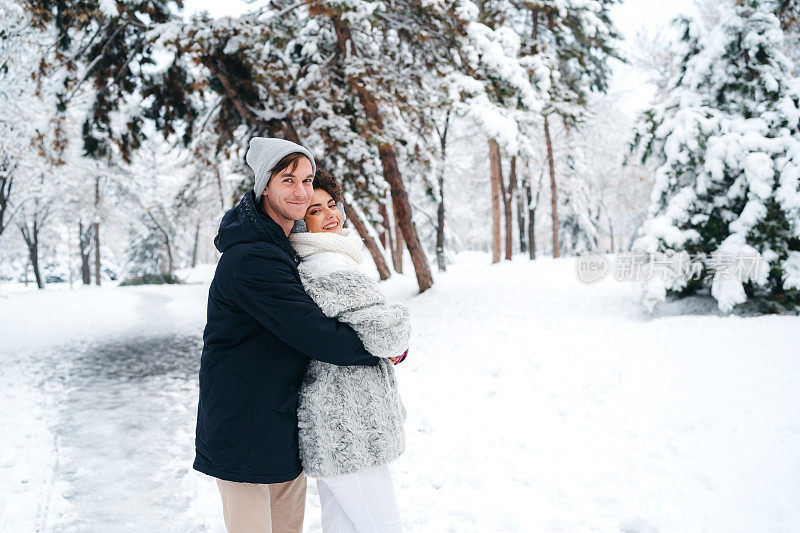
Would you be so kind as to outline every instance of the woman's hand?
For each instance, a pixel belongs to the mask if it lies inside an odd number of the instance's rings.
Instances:
[[[388,358],[394,365],[396,365],[403,361],[406,357],[408,352],[408,348],[402,355],[396,357],[392,357]]]

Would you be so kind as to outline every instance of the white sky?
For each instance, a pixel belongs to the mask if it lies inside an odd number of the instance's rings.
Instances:
[[[623,53],[633,52],[632,40],[639,31],[651,33],[660,27],[667,26],[672,19],[681,14],[694,15],[698,12],[693,0],[672,0],[666,1],[644,0],[625,0],[611,8],[612,20],[625,39],[622,44]],[[609,90],[620,95],[623,110],[632,114],[642,110],[646,107],[654,93],[655,88],[648,83],[644,72],[630,65],[613,61],[613,75]]]
[[[625,39],[631,39],[641,30],[651,32],[661,26],[666,26],[670,20],[681,14],[695,14],[697,10],[693,0],[625,0],[611,8],[612,20],[620,31]],[[613,61],[613,74],[609,91],[620,94],[622,107],[625,112],[633,114],[645,108],[654,93],[654,87],[647,82],[645,74],[632,66]],[[185,0],[185,13],[189,14],[204,10],[214,17],[240,14],[261,5],[258,1],[248,3],[243,0]],[[630,52],[632,43],[626,40],[622,43],[623,52]]]

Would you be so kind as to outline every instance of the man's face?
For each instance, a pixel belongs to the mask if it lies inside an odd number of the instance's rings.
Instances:
[[[264,210],[280,225],[303,218],[313,194],[313,178],[311,161],[307,158],[302,156],[297,162],[296,167],[292,170],[291,165],[271,178],[263,193]]]

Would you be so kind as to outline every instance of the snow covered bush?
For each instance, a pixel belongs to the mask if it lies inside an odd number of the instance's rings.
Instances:
[[[666,290],[685,293],[706,287],[725,313],[759,292],[773,299],[797,302],[800,285],[800,115],[800,81],[791,75],[791,64],[782,51],[783,33],[771,2],[755,1],[721,4],[719,22],[709,31],[703,32],[696,23],[685,19],[679,21],[683,31],[679,69],[665,101],[646,112],[639,123],[635,143],[644,158],[658,163],[648,216],[634,247],[668,263],[687,254],[701,272],[690,279],[676,263],[663,270],[665,277],[653,276],[645,289],[645,304],[651,308],[665,297]]]

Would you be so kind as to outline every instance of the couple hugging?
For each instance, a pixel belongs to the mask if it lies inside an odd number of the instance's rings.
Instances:
[[[405,358],[410,338],[410,313],[404,305],[387,303],[375,282],[360,271],[362,241],[353,230],[345,228],[340,186],[332,175],[317,168],[309,150],[286,140],[256,137],[251,139],[245,160],[255,173],[255,187],[224,215],[214,242],[222,254],[210,287],[199,382],[195,469],[215,478],[222,498],[225,525],[229,532],[301,533],[305,508],[306,474],[317,479],[324,532],[398,532],[403,529],[387,464],[403,453],[405,409],[399,397],[393,366]]]

